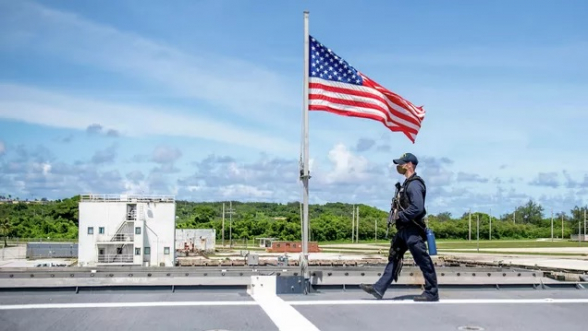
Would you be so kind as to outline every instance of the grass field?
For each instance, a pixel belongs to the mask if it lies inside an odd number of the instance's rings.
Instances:
[[[459,249],[474,249],[479,248],[483,249],[502,248],[538,248],[561,247],[588,247],[588,242],[581,242],[566,240],[555,240],[557,241],[544,240],[482,240],[478,242],[474,240],[470,241],[464,240],[437,240],[436,243],[438,249],[446,250]],[[324,242],[319,245],[333,245],[327,248],[330,249],[353,249],[364,250],[364,248],[354,248],[351,243],[330,243]],[[360,242],[359,244],[365,244],[373,246],[373,249],[377,249],[389,246],[389,242]]]
[[[484,254],[507,255],[514,255],[547,256],[558,256],[563,257],[570,256],[568,257],[588,256],[588,254],[569,253],[551,252],[529,252],[517,251],[513,252],[507,251],[499,251],[485,250],[480,252],[480,254]],[[469,251],[465,252],[463,251],[459,251],[448,249],[450,250],[442,250],[439,252],[448,253],[477,253],[477,251]]]
[[[440,253],[478,253],[477,248],[480,248],[479,254],[520,255],[526,255],[530,256],[537,255],[559,256],[563,257],[570,256],[588,256],[588,250],[579,252],[559,251],[555,250],[543,252],[525,251],[520,249],[543,248],[563,248],[567,247],[576,248],[580,247],[584,248],[588,248],[588,242],[580,242],[568,240],[554,240],[546,239],[538,240],[534,239],[516,240],[480,240],[479,243],[475,240],[470,241],[466,240],[445,240],[441,239],[436,241],[437,248]],[[319,242],[322,252],[328,253],[351,254],[369,254],[386,253],[390,244],[388,240],[372,241],[361,241],[357,244],[353,244],[348,241],[324,242]],[[233,250],[240,250],[245,249],[255,251],[264,251],[266,250],[252,243],[246,247],[242,244],[233,246]]]
[[[561,247],[588,247],[588,242],[580,242],[580,243],[567,240],[568,241],[553,241],[521,240],[491,240],[479,241],[479,248],[538,248]],[[478,247],[478,243],[475,241],[436,241],[438,249],[474,249]]]

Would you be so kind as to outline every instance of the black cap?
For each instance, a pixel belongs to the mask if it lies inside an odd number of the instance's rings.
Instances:
[[[395,164],[399,164],[401,165],[410,162],[414,164],[416,166],[418,163],[418,159],[413,154],[409,153],[405,153],[400,158],[392,160]]]

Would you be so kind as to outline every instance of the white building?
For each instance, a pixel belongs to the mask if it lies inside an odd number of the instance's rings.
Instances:
[[[79,204],[79,231],[78,260],[79,266],[116,265],[173,266],[175,262],[175,202],[174,197],[166,196],[100,195],[82,195]]]
[[[193,248],[196,250],[202,250],[208,252],[215,252],[215,245],[216,233],[215,229],[176,229],[176,250],[183,250],[187,248],[190,250]]]

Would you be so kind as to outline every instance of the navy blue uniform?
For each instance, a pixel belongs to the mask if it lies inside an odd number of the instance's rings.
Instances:
[[[394,238],[392,239],[388,263],[381,278],[372,286],[376,293],[371,293],[378,297],[382,297],[393,280],[397,280],[398,275],[402,266],[402,261],[405,253],[408,249],[421,270],[425,280],[425,289],[423,296],[430,300],[438,300],[438,290],[436,274],[433,262],[428,253],[425,242],[426,238],[425,228],[426,228],[423,218],[426,213],[425,208],[425,204],[426,188],[423,182],[415,174],[406,179],[401,189],[401,196],[400,200],[401,210],[396,221],[396,226],[398,230]]]

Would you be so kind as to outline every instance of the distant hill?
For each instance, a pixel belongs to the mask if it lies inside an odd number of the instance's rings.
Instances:
[[[78,234],[78,209],[79,195],[68,199],[32,203],[20,202],[15,198],[0,204],[0,233],[9,237],[30,238],[76,239]],[[232,201],[232,235],[233,239],[264,237],[273,237],[285,240],[299,240],[301,236],[300,203],[294,202],[284,204],[263,202],[244,202]],[[542,219],[542,207],[531,201],[525,205],[517,208],[516,213],[503,215],[499,218],[493,218],[492,233],[494,239],[507,238],[530,238],[551,237],[550,219]],[[351,240],[351,221],[353,205],[333,202],[320,205],[309,205],[309,214],[312,240],[324,241]],[[217,232],[217,238],[221,238],[223,202],[200,202],[176,201],[177,228],[214,228]],[[465,214],[458,218],[453,218],[448,212],[429,216],[429,225],[435,232],[437,238],[466,239],[468,235],[469,223],[469,215]],[[388,212],[364,205],[359,205],[359,240],[373,240],[376,230],[379,239],[384,239]],[[564,228],[564,238],[577,231],[578,221],[583,220],[583,209],[576,207],[571,212],[571,216],[560,214],[556,215],[558,222],[563,217],[566,224]],[[483,213],[472,213],[472,238],[476,233],[476,220],[480,217],[480,238],[488,238],[490,229],[489,216]],[[229,203],[225,201],[225,239],[228,239],[230,216]],[[555,233],[561,235],[560,226]]]

